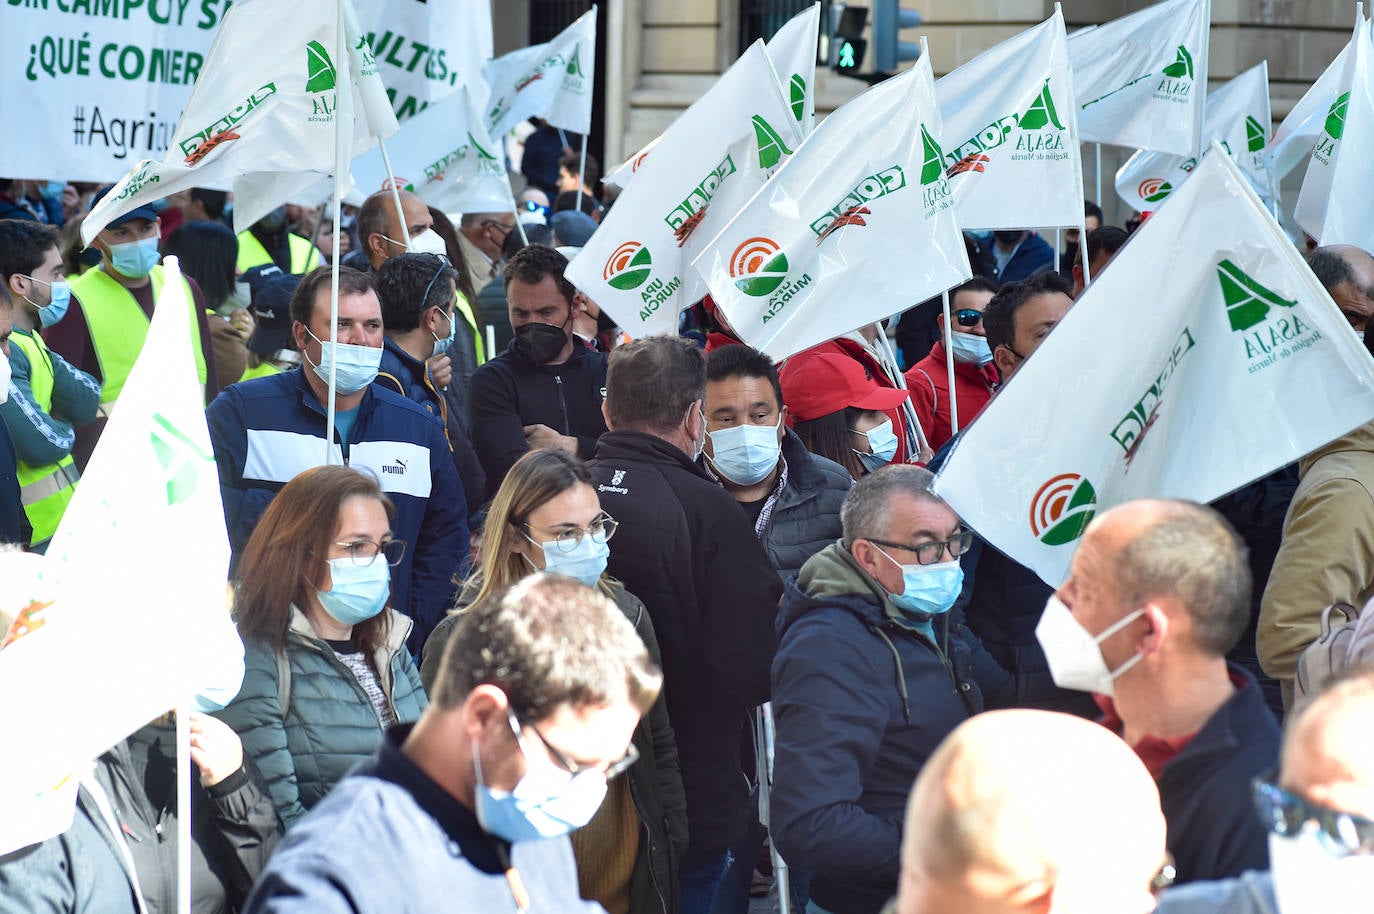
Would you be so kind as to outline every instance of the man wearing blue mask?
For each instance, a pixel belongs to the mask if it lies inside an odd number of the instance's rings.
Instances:
[[[538,574],[470,608],[450,640],[435,681],[432,702],[416,724],[392,727],[373,760],[354,770],[290,832],[255,887],[244,914],[282,914],[305,911],[327,914],[403,914],[451,910],[512,914],[525,911],[595,914],[601,906],[580,899],[569,833],[587,823],[600,805],[609,783],[638,758],[631,742],[633,731],[658,694],[663,679],[632,625],[607,597],[562,575]]]
[[[929,354],[904,374],[917,417],[933,450],[939,450],[952,435],[951,396],[947,357],[946,341],[951,342],[954,362],[954,390],[960,427],[967,425],[990,400],[997,386],[998,374],[982,322],[982,315],[997,289],[997,285],[987,278],[976,276],[950,291],[950,314],[954,324],[947,329],[943,313],[935,319],[942,335]]]
[[[897,889],[903,812],[910,785],[943,738],[964,720],[988,707],[1008,706],[1019,697],[1010,676],[998,668],[959,619],[949,616],[963,581],[958,557],[969,548],[973,535],[930,489],[934,476],[921,467],[898,465],[880,468],[855,484],[841,508],[842,538],[809,559],[784,595],[778,620],[779,645],[772,669],[772,700],[776,724],[775,779],[771,800],[772,836],[778,851],[791,865],[812,873],[811,903],[829,914],[876,914]]]
[[[102,390],[98,381],[49,350],[39,331],[54,325],[64,317],[70,296],[57,243],[57,231],[53,227],[26,220],[0,220],[0,300],[8,301],[13,327],[9,342],[10,395],[0,406],[0,416],[13,440],[17,455],[21,500],[33,531],[29,546],[43,552],[74,493],[80,475],[71,454],[76,441],[76,429],[95,420]]]
[[[339,273],[337,347],[329,346],[331,270],[325,266],[304,276],[291,297],[292,334],[303,363],[297,368],[231,385],[206,411],[219,474],[229,538],[236,559],[275,493],[302,471],[325,463],[330,370],[336,375],[334,439],[329,445],[331,463],[342,463],[372,474],[395,506],[392,534],[411,545],[392,573],[391,607],[415,620],[409,643],[417,655],[429,633],[452,604],[454,576],[466,573],[469,543],[466,501],[442,426],[432,413],[397,393],[376,384],[384,337],[381,308],[370,275],[342,266]]]

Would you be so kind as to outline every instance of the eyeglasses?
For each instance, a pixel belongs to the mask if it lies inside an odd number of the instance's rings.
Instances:
[[[929,565],[938,563],[947,548],[952,556],[957,557],[967,552],[971,546],[973,535],[972,531],[964,530],[947,540],[930,542],[913,545],[882,540],[869,537],[862,538],[877,545],[913,552],[916,554],[918,564]]]
[[[590,535],[594,543],[604,544],[610,540],[618,528],[618,522],[603,511],[584,528],[569,528],[557,533],[552,541],[560,552],[569,553],[577,549],[585,536]],[[532,530],[528,523],[521,524],[527,532]],[[527,533],[526,536],[533,542],[538,542]]]
[[[574,781],[580,778],[597,777],[609,781],[631,767],[639,759],[639,753],[633,743],[629,744],[624,756],[604,767],[579,765],[550,743],[533,723],[523,725],[513,711],[508,711],[508,720],[523,751],[525,745],[522,735],[523,727],[527,726],[538,738],[558,766],[568,773]]]
[[[1318,840],[1329,853],[1341,856],[1374,854],[1374,821],[1357,815],[1341,812],[1303,800],[1270,781],[1256,778],[1252,783],[1255,806],[1267,829],[1281,837],[1293,837],[1300,833],[1309,822],[1315,822],[1319,829]]]
[[[983,318],[983,312],[973,309],[960,309],[954,312],[954,316],[958,324],[962,326],[969,327],[975,326],[981,322]]]
[[[451,262],[447,256],[439,254],[430,254],[429,256],[435,257],[439,264],[435,274],[426,287],[421,299],[422,306],[426,305],[431,290],[435,282],[452,266]]]
[[[403,559],[406,547],[405,541],[394,539],[381,544],[368,540],[360,540],[352,542],[336,542],[335,546],[347,550],[348,556],[355,565],[368,566],[372,564],[379,554],[383,556],[389,566],[396,567]]]
[[[514,231],[516,227],[514,223],[508,224],[492,220],[486,220],[480,224],[485,227],[494,227],[502,231],[503,237]]]

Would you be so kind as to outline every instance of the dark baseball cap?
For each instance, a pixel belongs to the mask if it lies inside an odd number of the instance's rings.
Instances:
[[[250,309],[257,323],[255,330],[246,345],[250,351],[265,358],[282,349],[295,349],[291,331],[290,300],[295,289],[302,279],[300,275],[281,272],[279,268],[271,267],[275,272],[260,273],[250,278],[251,270],[241,278],[250,284],[251,294]]]
[[[150,204],[143,204],[117,217],[109,222],[106,227],[113,228],[124,224],[135,219],[143,219],[151,222],[158,218],[158,211]],[[91,204],[92,208],[113,189],[113,184],[100,189],[92,198]]]

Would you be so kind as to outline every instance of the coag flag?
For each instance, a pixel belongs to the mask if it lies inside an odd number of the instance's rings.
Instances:
[[[1322,134],[1317,140],[1295,209],[1295,217],[1304,230],[1321,244],[1345,243],[1374,251],[1374,221],[1371,217],[1370,202],[1374,195],[1374,97],[1374,46],[1371,42],[1371,25],[1359,16],[1340,92],[1332,101],[1324,121]]]
[[[1276,178],[1283,178],[1299,164],[1307,161],[1318,139],[1322,135],[1326,117],[1335,98],[1344,90],[1340,88],[1344,78],[1353,42],[1353,38],[1343,49],[1291,110],[1275,131],[1269,145],[1269,151]]]
[[[1210,93],[1207,98],[1204,141],[1209,144],[1214,140],[1218,141],[1249,179],[1262,198],[1272,197],[1267,138],[1270,127],[1270,112],[1267,62],[1262,62]],[[1153,211],[1186,180],[1197,165],[1197,158],[1139,150],[1117,172],[1115,183],[1117,193],[1127,205],[1140,212]]]
[[[1138,497],[1175,497],[1207,503],[1374,419],[1374,361],[1231,158],[1214,148],[1184,185],[1146,222],[966,432],[936,481],[935,491],[988,541],[1056,587],[1063,579],[1078,539],[1095,513]]]
[[[515,208],[510,185],[499,149],[488,135],[466,87],[442,101],[434,104],[404,123],[389,150],[397,186],[415,193],[428,204],[446,212],[509,212]],[[380,150],[375,148],[352,162],[353,181],[365,195],[390,187]]]
[[[1069,37],[1068,48],[1079,112],[1078,127],[1081,140],[1189,156],[1199,155],[1208,69],[1210,0],[1169,0]]]
[[[162,162],[146,159],[138,163],[91,212],[82,224],[82,238],[87,245],[112,219],[136,207],[189,187],[232,185],[235,193],[235,228],[243,229],[335,168],[335,117],[343,117],[356,154],[397,129],[374,59],[346,0],[345,41],[337,33],[336,0],[303,0],[291,4],[270,0],[239,0],[228,13],[212,45],[203,71]]]
[[[229,553],[219,487],[192,351],[190,315],[175,258],[167,259],[167,274],[142,351],[43,561],[40,584],[18,637],[0,651],[0,689],[11,699],[0,722],[6,752],[0,753],[0,809],[14,810],[8,798],[45,796],[71,803],[76,792],[60,787],[110,746],[206,686],[206,670],[220,667],[221,631],[230,624],[224,599]],[[0,815],[0,854],[10,849],[2,841],[24,840],[24,826]],[[53,820],[35,809],[33,822],[51,827]]]
[[[590,132],[595,53],[597,5],[548,42],[514,51],[491,61],[483,68],[483,75],[490,90],[485,119],[488,132],[493,137],[502,137],[517,124],[532,116],[542,117],[553,126],[585,135]]]
[[[683,247],[706,219],[719,218],[707,212],[718,194],[732,182],[752,180],[754,189],[800,145],[795,121],[760,41],[756,41],[663,135],[656,150],[641,166],[638,179],[625,189],[592,238],[567,270],[567,277],[632,337],[677,332],[679,312],[705,295],[706,283],[691,267]],[[746,169],[731,146],[747,138],[748,155],[755,157],[758,167]]]
[[[929,60],[923,55],[911,69],[870,89],[829,116],[800,149],[705,249],[693,265],[707,280],[712,296],[742,340],[779,360],[951,288],[971,275],[940,146],[941,125]]]
[[[1083,190],[1072,81],[1070,77],[1062,12],[1058,8],[1048,20],[992,48],[940,79],[935,86],[946,138],[943,162],[953,191],[960,226],[981,229],[1009,229],[1036,226],[1077,226],[1083,222]]]

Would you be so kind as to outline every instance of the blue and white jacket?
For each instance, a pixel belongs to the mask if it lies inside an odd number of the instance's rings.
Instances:
[[[415,620],[409,644],[417,655],[430,631],[453,604],[453,577],[467,573],[469,542],[465,500],[444,433],[435,417],[410,400],[374,384],[364,394],[346,448],[340,448],[337,430],[332,448],[336,460],[374,475],[397,509],[391,533],[408,544],[404,559],[392,572],[391,606]],[[326,412],[299,368],[229,386],[206,409],[220,479],[227,529],[236,562],[267,505],[282,486],[301,472],[323,464]]]

